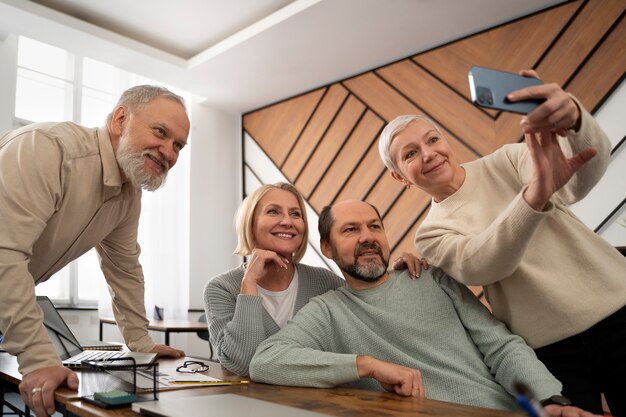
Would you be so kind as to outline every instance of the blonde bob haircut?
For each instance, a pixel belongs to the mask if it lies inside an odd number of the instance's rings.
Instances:
[[[278,183],[264,185],[256,190],[244,199],[237,213],[236,224],[236,229],[238,237],[238,243],[236,248],[234,254],[242,256],[249,256],[256,247],[253,230],[254,222],[254,213],[259,202],[269,191],[274,189],[287,191],[294,195],[298,201],[305,227],[303,238],[301,245],[293,255],[291,261],[295,263],[299,262],[305,254],[308,243],[308,221],[304,202],[303,198],[297,189],[289,183],[280,182]]]
[[[427,117],[422,115],[403,115],[395,118],[386,125],[380,135],[378,145],[380,157],[389,171],[400,174],[399,169],[392,157],[390,153],[390,147],[395,137],[407,128],[410,123],[417,121],[425,121],[431,124],[443,138],[443,134],[440,128],[434,121]]]

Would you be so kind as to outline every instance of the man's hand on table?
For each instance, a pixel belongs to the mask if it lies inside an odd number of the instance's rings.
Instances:
[[[180,358],[185,356],[185,352],[181,350],[173,348],[167,345],[160,344],[156,344],[150,352],[156,353],[160,357],[167,357]]]
[[[35,413],[37,417],[46,417],[55,413],[55,406],[54,393],[59,387],[66,386],[73,390],[77,390],[79,383],[77,375],[69,369],[62,366],[53,366],[39,369],[25,375],[19,387],[22,398],[25,404]]]

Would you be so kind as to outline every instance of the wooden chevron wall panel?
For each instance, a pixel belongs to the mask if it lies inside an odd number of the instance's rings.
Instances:
[[[592,112],[623,79],[626,71],[626,23],[624,18],[625,0],[581,0],[568,2],[448,44],[249,113],[243,116],[243,128],[291,182],[295,184],[318,214],[327,203],[347,198],[365,199],[378,207],[383,216],[392,248],[392,258],[404,251],[413,251],[413,234],[428,211],[430,200],[426,194],[413,188],[406,190],[388,175],[378,155],[377,138],[385,123],[402,114],[420,113],[429,116],[440,124],[450,139],[459,160],[465,162],[490,153],[504,144],[522,140],[519,126],[520,116],[481,109],[471,104],[466,73],[473,64],[515,72],[525,68],[534,68],[546,82],[556,82],[572,93]]]

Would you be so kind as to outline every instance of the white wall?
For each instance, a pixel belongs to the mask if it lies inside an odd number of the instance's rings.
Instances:
[[[241,124],[241,116],[222,112],[208,107],[196,101],[191,107],[191,115],[192,125],[190,150],[191,156],[190,181],[190,248],[189,259],[190,263],[189,304],[191,309],[203,309],[203,301],[202,297],[204,285],[210,278],[235,266],[241,261],[232,253],[236,245],[233,218],[241,200],[242,193]]]
[[[13,35],[9,35],[5,37],[0,37],[0,134],[12,129],[13,119],[15,112],[15,81],[17,74],[17,36]]]

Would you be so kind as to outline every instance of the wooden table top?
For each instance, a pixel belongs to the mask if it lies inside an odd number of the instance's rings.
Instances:
[[[191,387],[184,389],[159,392],[159,399],[189,397],[220,394],[235,394],[317,412],[338,417],[374,416],[449,417],[522,417],[522,414],[450,403],[426,399],[402,397],[396,394],[351,388],[341,388],[325,389],[278,386],[255,383],[240,385],[201,387]],[[69,412],[82,417],[135,417],[140,416],[129,407],[107,410],[79,400],[77,392],[64,388],[57,390],[55,397]],[[0,376],[9,382],[19,384],[21,377],[17,371],[16,359],[3,352],[0,356]],[[240,380],[244,379],[229,372],[216,363],[210,362],[209,376],[227,380]],[[193,357],[183,359],[159,359],[160,367],[181,365],[184,360],[193,360]]]
[[[372,416],[417,417],[508,417],[525,415],[497,410],[467,406],[426,399],[402,397],[395,394],[350,388],[338,388],[328,389],[289,387],[251,383],[246,385],[206,387],[159,393],[159,399],[188,397],[221,394],[235,394],[317,412],[331,416],[342,417]],[[105,410],[85,402],[73,401],[66,404],[67,411],[82,417],[138,417],[137,413],[133,412],[129,407],[111,410]]]

